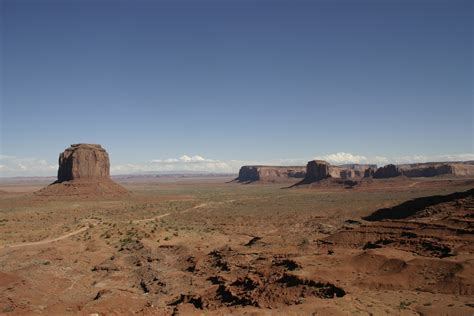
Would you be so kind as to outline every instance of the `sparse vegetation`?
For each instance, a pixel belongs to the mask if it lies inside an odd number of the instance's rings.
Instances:
[[[411,304],[411,302],[407,301],[401,301],[398,307],[400,308],[398,309],[404,310],[402,309],[407,309]]]
[[[361,248],[342,249],[322,242],[331,232],[322,233],[322,228],[332,227],[335,231],[344,225],[349,218],[357,220],[380,207],[394,204],[413,197],[464,189],[463,185],[455,187],[427,187],[419,190],[359,191],[330,191],[282,189],[279,185],[235,185],[215,182],[211,184],[149,186],[143,183],[134,187],[136,195],[122,200],[81,201],[81,205],[72,207],[70,201],[0,200],[0,207],[5,215],[0,221],[0,241],[11,244],[49,239],[83,228],[81,233],[46,247],[30,248],[31,254],[16,262],[7,257],[0,257],[3,271],[8,274],[18,274],[24,279],[42,282],[32,271],[39,266],[54,282],[47,292],[67,301],[76,293],[93,301],[95,296],[82,292],[96,282],[97,288],[110,287],[99,295],[94,304],[100,305],[102,300],[112,300],[115,294],[136,305],[135,296],[138,290],[156,305],[182,301],[188,304],[187,308],[203,309],[224,306],[240,311],[241,305],[261,304],[260,309],[288,304],[288,311],[308,308],[317,309],[311,297],[320,295],[337,303],[324,303],[334,309],[363,307],[375,313],[395,314],[419,309],[412,298],[416,295],[419,302],[425,302],[433,295],[443,302],[443,306],[456,310],[462,303],[449,307],[452,298],[450,294],[427,294],[427,287],[431,290],[444,278],[455,277],[459,267],[457,262],[450,271],[449,261],[442,261],[446,265],[432,273],[434,259],[426,262],[422,256],[417,256],[417,261],[423,262],[419,271],[409,260],[389,260],[379,257],[383,247],[372,253],[375,263],[360,255],[366,251]],[[413,270],[418,272],[402,290],[392,288],[376,279],[381,275],[393,277],[405,270]],[[20,283],[14,286],[29,299],[37,294],[38,285],[31,285],[31,290]],[[332,292],[336,286],[351,293],[351,300],[341,300]],[[276,299],[270,291],[256,299],[248,293],[270,290],[279,291]],[[439,301],[421,304],[428,310],[441,305]],[[262,238],[257,242],[246,245],[254,235]],[[15,289],[4,292],[14,297],[18,293]],[[16,256],[21,251],[4,252]],[[449,260],[456,261],[459,257],[453,256]],[[11,204],[18,204],[11,212]],[[201,289],[215,287],[206,292]],[[149,302],[148,309],[155,311]],[[204,207],[192,208],[205,203]],[[195,296],[187,294],[206,293]],[[169,213],[166,217],[154,218]]]

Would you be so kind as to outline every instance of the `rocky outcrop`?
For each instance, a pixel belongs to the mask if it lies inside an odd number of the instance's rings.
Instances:
[[[68,196],[87,197],[102,196],[113,196],[126,194],[127,190],[110,179],[110,165],[108,153],[100,145],[94,144],[73,144],[62,153],[60,154],[59,159],[58,180],[52,184],[35,193],[36,195],[49,197]]]
[[[308,162],[306,168],[306,175],[304,179],[304,182],[309,183],[317,181],[331,177],[330,170],[330,165],[328,162],[320,160],[314,160]]]
[[[377,165],[373,164],[343,164],[345,165],[332,166],[331,164],[329,171],[330,175],[334,178],[349,179],[360,179],[365,176],[366,170],[371,169],[376,169]]]
[[[306,168],[302,166],[242,166],[239,171],[239,175],[235,181],[242,182],[253,182],[257,181],[272,182],[288,181],[300,179],[305,178]]]
[[[421,163],[400,165],[398,166],[402,174],[409,177],[431,177],[444,175],[463,176],[474,176],[474,165],[468,162],[452,162],[448,163]]]
[[[357,171],[361,171],[362,173],[366,170],[370,168],[375,169],[377,169],[377,165],[375,164],[345,164],[337,166],[345,169],[349,169]]]
[[[359,172],[356,176],[356,170],[348,169],[343,169],[340,173],[340,178],[345,179],[353,179],[357,177],[360,177],[360,173]]]
[[[297,184],[307,184],[323,180],[329,178],[343,180],[349,180],[358,182],[364,178],[373,178],[377,179],[386,178],[391,178],[400,176],[413,177],[430,177],[443,175],[462,176],[474,176],[474,162],[424,163],[400,165],[390,164],[377,169],[377,165],[373,164],[347,164],[334,166],[325,161],[319,160],[313,160],[308,162],[306,167],[298,166],[245,166],[241,167],[237,181],[246,183],[255,181],[272,182],[304,179]]]
[[[395,165],[391,164],[378,169],[373,176],[375,178],[385,178],[396,177],[402,175],[409,177],[432,177],[445,175],[458,176],[474,176],[474,164],[470,162],[433,162],[429,163],[423,163],[407,164]]]
[[[388,178],[400,176],[402,174],[398,167],[396,165],[390,164],[383,167],[378,168],[375,172],[373,176],[373,178]]]
[[[364,178],[369,178],[373,177],[373,176],[375,172],[376,168],[371,168],[371,167],[367,169],[364,172]]]
[[[260,176],[258,170],[259,166],[242,166],[239,171],[239,174],[236,180],[240,182],[252,182],[260,180]]]
[[[375,165],[350,164],[346,165],[334,166],[325,161],[319,160],[308,161],[306,168],[306,175],[303,181],[298,184],[307,184],[320,181],[329,178],[343,180],[357,181],[363,178],[365,171]]]
[[[95,179],[110,178],[110,165],[108,153],[99,144],[73,144],[62,153],[60,154],[59,159],[58,182],[61,182],[84,178]]]
[[[328,164],[328,176],[332,178],[349,179],[360,179],[364,177],[365,171],[372,168],[376,168],[376,165],[360,164],[350,164],[334,166],[324,162],[324,163]],[[314,180],[311,182],[318,181],[319,180]]]

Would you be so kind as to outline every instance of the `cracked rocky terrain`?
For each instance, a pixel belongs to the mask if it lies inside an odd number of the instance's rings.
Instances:
[[[425,315],[434,314],[467,315],[474,313],[474,256],[473,252],[474,180],[453,178],[381,179],[348,189],[343,186],[315,186],[289,189],[277,184],[250,184],[228,183],[233,178],[217,177],[117,179],[130,193],[122,196],[90,196],[83,200],[74,195],[61,197],[43,196],[33,193],[49,182],[1,182],[0,188],[0,313],[8,315],[50,314],[115,315],[211,315],[234,314],[265,315],[279,314],[298,315],[384,315]]]

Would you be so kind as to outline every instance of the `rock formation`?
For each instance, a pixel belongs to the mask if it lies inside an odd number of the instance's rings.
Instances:
[[[237,181],[246,183],[255,181],[270,182],[290,181],[297,179],[304,179],[295,185],[314,183],[329,178],[336,180],[350,180],[356,183],[365,178],[375,178],[375,179],[396,177],[401,175],[409,177],[430,177],[443,175],[460,176],[474,176],[474,161],[463,162],[429,163],[423,163],[400,165],[396,165],[390,164],[378,169],[376,164],[347,164],[334,166],[325,161],[319,160],[308,161],[307,167],[297,166],[245,166],[241,167]]]
[[[308,162],[307,167],[306,176],[303,183],[309,183],[321,180],[326,178],[343,179],[360,179],[363,177],[366,170],[377,166],[375,165],[371,165],[353,164],[334,166],[325,161],[315,160]]]
[[[306,168],[302,166],[242,166],[239,171],[239,175],[236,181],[241,182],[267,181],[270,182],[289,181],[304,178]]]
[[[342,164],[344,165],[339,165],[337,166],[345,169],[349,169],[357,171],[361,171],[363,172],[368,169],[370,168],[375,169],[377,169],[377,165],[375,164]]]
[[[326,178],[331,177],[330,172],[330,165],[328,162],[320,160],[314,160],[308,162],[306,168],[306,175],[304,179],[304,183],[309,183],[321,180]]]
[[[112,181],[110,177],[110,165],[108,153],[100,145],[94,144],[73,144],[62,153],[60,154],[59,159],[58,180],[52,184],[35,193],[40,196],[114,196],[128,193],[126,189]]]
[[[82,178],[97,179],[110,178],[110,166],[108,153],[99,144],[73,144],[62,153],[60,154],[59,159],[58,182],[69,181]]]
[[[431,177],[444,175],[463,176],[474,176],[474,165],[470,162],[454,162],[438,163],[421,163],[400,165],[398,166],[402,174],[409,177]]]
[[[361,177],[360,176],[359,172],[356,176],[356,170],[348,169],[343,169],[340,173],[340,178],[345,179],[353,179],[357,177]]]
[[[401,173],[399,169],[396,165],[390,164],[383,167],[378,168],[375,172],[373,176],[373,178],[387,178],[396,177],[401,175]]]
[[[369,178],[373,177],[374,174],[376,169],[375,168],[371,168],[371,167],[367,169],[364,172],[364,178]]]

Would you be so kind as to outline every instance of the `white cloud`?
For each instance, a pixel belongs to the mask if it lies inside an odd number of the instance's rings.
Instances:
[[[321,156],[315,157],[315,159],[328,161],[332,164],[341,164],[356,163],[360,164],[367,163],[367,157],[365,156],[342,152],[337,152],[339,153],[335,153]]]
[[[391,163],[399,164],[408,163],[434,162],[462,161],[474,160],[474,154],[447,154],[443,155],[434,155],[430,156],[420,155],[416,155],[396,157],[391,159]]]
[[[227,173],[237,173],[241,166],[246,165],[299,165],[304,166],[310,159],[302,158],[278,159],[262,161],[238,160],[226,160],[210,159],[200,155],[183,155],[177,158],[155,159],[147,162],[116,164],[111,164],[111,174],[121,174],[155,172],[204,172]],[[322,155],[318,155],[312,159],[322,159],[336,165],[350,163],[372,163],[382,166],[391,163],[397,164],[423,162],[442,161],[459,161],[474,160],[474,154],[468,153],[464,154],[424,155],[412,155],[393,157],[388,157],[379,155],[371,156],[342,152]],[[58,167],[56,163],[51,163],[43,159],[33,158],[23,158],[5,155],[0,155],[0,176],[52,176],[56,175]]]
[[[429,156],[423,155],[412,155],[393,157],[377,156],[369,157],[351,153],[339,152],[315,157],[314,159],[324,160],[336,165],[341,164],[357,163],[358,164],[376,164],[380,166],[392,163],[395,164],[415,163],[432,162],[464,161],[474,160],[474,154],[457,154],[433,155]]]
[[[375,156],[373,159],[372,163],[379,165],[386,165],[390,163],[390,161],[387,157],[381,156]]]
[[[177,163],[187,163],[206,162],[214,162],[215,160],[206,159],[201,156],[197,155],[193,156],[183,155],[181,157],[177,158],[157,159],[151,161],[151,162],[156,163],[166,163],[170,164]]]
[[[228,160],[228,161],[209,159],[199,155],[183,155],[178,158],[155,159],[148,162],[129,164],[113,165],[111,168],[111,173],[116,174],[150,172],[174,172],[178,171],[189,172],[205,172],[228,173],[234,173],[238,171],[241,166],[247,163],[247,162],[235,160]]]
[[[15,158],[15,156],[11,156],[5,155],[0,154],[0,160],[6,159],[10,159]]]
[[[0,155],[0,176],[51,176],[56,174],[57,169],[57,165],[50,164],[46,160],[42,159],[34,158],[23,158],[12,156],[4,155]]]

